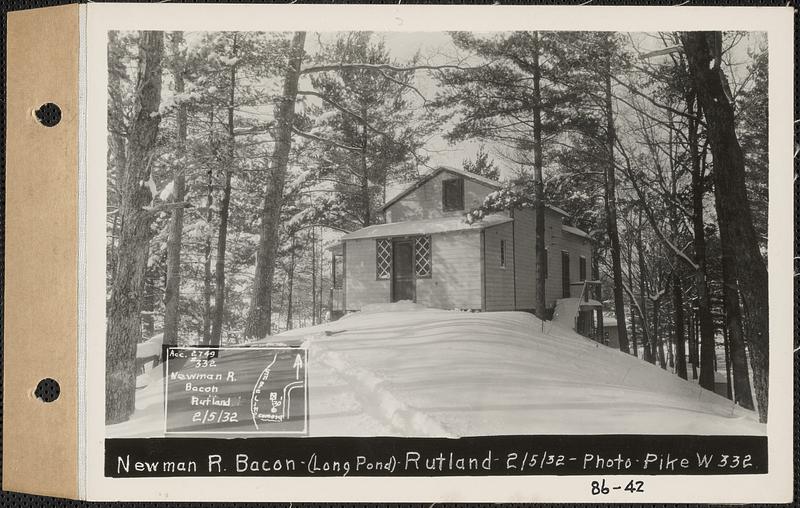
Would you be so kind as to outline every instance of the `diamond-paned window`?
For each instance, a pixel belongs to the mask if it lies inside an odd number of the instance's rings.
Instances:
[[[391,275],[392,255],[392,244],[390,239],[378,239],[376,242],[376,279],[389,279]]]
[[[418,236],[415,240],[415,272],[417,277],[431,277],[432,273],[431,248],[431,236]]]

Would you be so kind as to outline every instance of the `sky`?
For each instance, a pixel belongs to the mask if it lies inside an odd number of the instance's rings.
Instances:
[[[377,32],[374,36],[383,40],[392,58],[399,62],[410,61],[418,52],[422,61],[434,64],[450,63],[460,56],[447,32]],[[460,168],[465,159],[473,159],[482,143],[475,141],[468,141],[451,145],[442,137],[446,132],[446,125],[426,143],[426,155],[430,156],[429,166],[452,166]],[[435,96],[437,86],[434,80],[428,72],[420,71],[415,74],[414,84],[429,100]],[[307,39],[306,50],[309,54],[314,54],[319,46],[315,35]],[[334,33],[320,34],[323,42],[331,41],[337,35]],[[406,185],[401,185],[396,191],[403,189]],[[413,94],[409,94],[409,99],[413,99]]]
[[[392,58],[401,64],[418,54],[422,62],[434,64],[453,63],[468,56],[458,51],[447,32],[376,32],[373,37],[383,40]],[[426,142],[424,154],[430,157],[428,164],[432,168],[440,165],[461,167],[465,159],[473,159],[482,143],[474,140],[450,144],[443,137],[449,129],[446,124]],[[763,35],[749,33],[744,40],[731,54],[734,65],[727,70],[734,77],[747,74],[745,62],[750,61],[746,52],[758,48]],[[627,35],[632,46],[643,52],[664,47],[659,34],[632,33]],[[437,89],[436,79],[427,71],[417,71],[414,77],[414,86],[429,99],[435,96]],[[321,43],[333,42],[338,32],[308,33],[305,47],[306,53],[312,56],[317,53]],[[491,143],[486,143],[486,147],[501,170],[501,178],[509,177],[514,169],[502,157]],[[272,104],[266,104],[251,109],[252,114],[263,119],[272,115]],[[199,43],[203,33],[187,33],[186,39],[190,46]],[[390,198],[405,187],[404,183],[389,187],[387,198]],[[280,83],[275,79],[263,84],[278,94],[280,88]],[[407,98],[421,106],[421,101],[410,91]],[[307,77],[300,82],[300,88],[311,89]],[[309,103],[318,104],[320,100],[313,97],[305,97]],[[652,59],[655,64],[659,58],[665,60],[671,57],[664,56]]]

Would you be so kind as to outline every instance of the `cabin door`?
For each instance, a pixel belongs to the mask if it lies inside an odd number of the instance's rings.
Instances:
[[[415,301],[414,255],[414,242],[411,240],[395,240],[393,243],[393,259],[392,282],[392,302],[403,300]]]

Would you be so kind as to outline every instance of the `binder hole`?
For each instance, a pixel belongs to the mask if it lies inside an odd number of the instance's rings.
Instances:
[[[46,403],[54,402],[60,396],[60,387],[57,381],[50,378],[46,378],[39,381],[39,382],[34,393],[37,399],[41,400]]]
[[[52,127],[58,124],[61,119],[61,111],[58,105],[51,103],[45,103],[40,108],[35,111],[35,115],[40,123],[47,127]]]

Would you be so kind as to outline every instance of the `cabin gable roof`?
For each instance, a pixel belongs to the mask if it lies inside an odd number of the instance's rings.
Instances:
[[[443,166],[439,166],[434,170],[428,173],[415,182],[388,201],[378,210],[382,212],[386,211],[387,209],[427,183],[442,172],[446,172],[475,182],[488,187],[494,190],[499,190],[502,186],[499,182],[479,175],[455,168]]]

